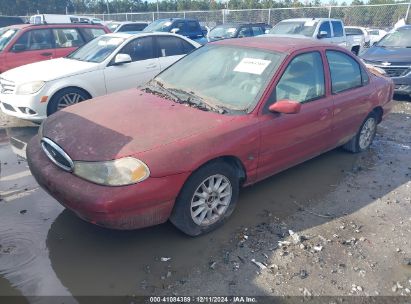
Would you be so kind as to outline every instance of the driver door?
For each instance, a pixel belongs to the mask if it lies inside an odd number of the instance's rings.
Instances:
[[[130,55],[132,62],[119,65],[114,65],[114,58],[104,70],[107,93],[110,93],[131,88],[135,88],[143,85],[153,78],[156,75],[160,72],[160,65],[154,47],[154,40],[152,36],[137,38],[131,41],[120,50],[117,54],[126,54]]]
[[[331,129],[333,102],[332,97],[327,93],[323,59],[321,53],[316,51],[296,55],[289,63],[278,82],[275,86],[264,108],[260,126],[261,142],[258,166],[258,179],[260,180],[315,156],[329,149],[331,145]],[[267,108],[273,103],[284,99],[292,100],[302,104],[300,112],[295,114],[270,113]]]

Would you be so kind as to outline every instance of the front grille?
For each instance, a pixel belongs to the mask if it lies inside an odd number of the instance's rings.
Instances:
[[[410,70],[410,68],[408,67],[390,67],[378,66],[381,68],[386,72],[387,76],[392,77],[398,77],[405,76]]]
[[[51,161],[56,165],[66,171],[72,172],[74,166],[72,161],[70,157],[64,152],[64,150],[55,143],[49,139],[45,137],[43,137],[41,141],[41,145],[43,149],[43,150]]]
[[[0,77],[0,93],[5,94],[13,94],[15,91],[15,87],[16,87],[14,82]]]
[[[5,109],[11,111],[15,112],[17,111],[13,108],[15,107],[13,107],[9,104],[2,102],[3,105]]]

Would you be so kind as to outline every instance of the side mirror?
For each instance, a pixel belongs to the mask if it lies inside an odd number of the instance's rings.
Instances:
[[[270,32],[269,28],[268,30],[267,28],[265,31],[265,34],[269,34]]]
[[[181,30],[178,28],[173,28],[173,30],[172,28],[170,32],[175,34]]]
[[[285,100],[280,100],[276,102],[269,106],[269,111],[272,112],[276,113],[293,114],[299,113],[301,109],[301,103],[299,103],[295,101],[284,99]]]
[[[120,65],[132,62],[131,56],[127,54],[123,54],[121,53],[116,55],[114,61],[114,65]]]
[[[317,36],[319,39],[324,38],[328,36],[328,32],[326,31],[320,31]]]
[[[11,50],[14,52],[21,52],[26,50],[26,46],[23,44],[15,44],[12,48]]]

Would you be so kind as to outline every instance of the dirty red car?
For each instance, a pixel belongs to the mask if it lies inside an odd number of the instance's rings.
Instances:
[[[247,186],[327,151],[341,146],[352,152],[360,152],[371,146],[378,124],[390,110],[393,91],[393,81],[380,75],[373,74],[354,56],[340,47],[302,39],[263,37],[225,40],[209,44],[193,52],[157,76],[142,89],[134,89],[90,100],[58,112],[47,119],[29,145],[27,153],[30,168],[38,183],[62,204],[85,220],[98,225],[116,229],[134,229],[162,223],[170,219],[172,223],[185,233],[193,236],[207,232],[221,225],[232,213],[237,203],[240,187]]]

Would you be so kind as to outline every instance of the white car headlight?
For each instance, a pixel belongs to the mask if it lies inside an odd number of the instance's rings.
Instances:
[[[117,160],[100,162],[74,161],[74,168],[73,173],[78,176],[85,179],[98,184],[110,186],[120,186],[134,184],[142,181],[149,177],[150,172],[146,164],[139,160],[132,157],[125,157]]]
[[[43,81],[34,81],[32,82],[28,82],[17,86],[16,93],[18,95],[24,95],[33,94],[39,91],[45,84],[45,82]]]

